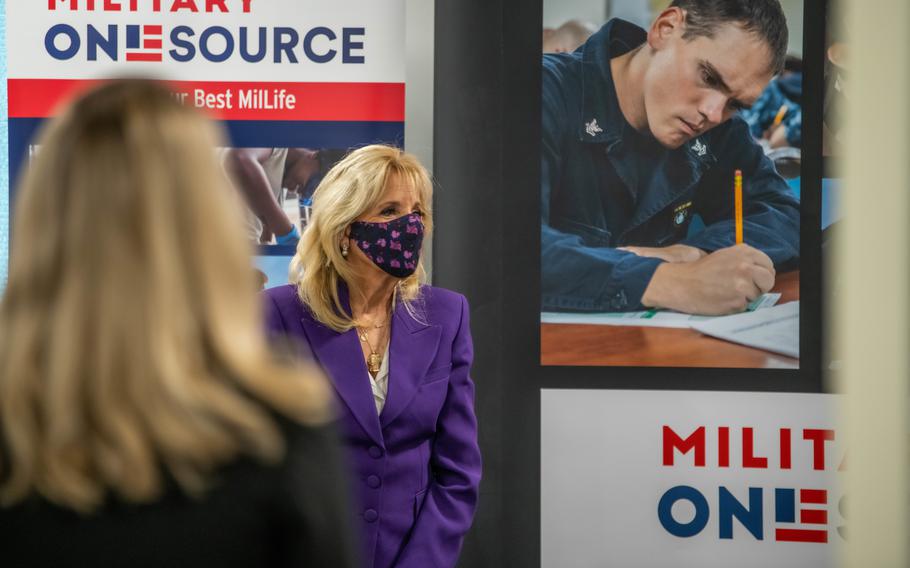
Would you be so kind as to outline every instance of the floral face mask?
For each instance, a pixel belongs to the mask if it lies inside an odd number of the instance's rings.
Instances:
[[[369,222],[355,221],[350,226],[350,238],[361,251],[378,267],[396,278],[405,278],[413,274],[416,270],[422,243],[424,231],[423,223],[419,214],[411,213],[387,222]]]

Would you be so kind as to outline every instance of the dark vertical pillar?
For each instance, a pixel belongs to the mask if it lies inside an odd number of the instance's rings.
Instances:
[[[481,502],[473,530],[467,539],[460,567],[539,566],[539,392],[537,384],[539,306],[539,143],[541,3],[516,0],[460,0],[437,2],[435,39],[434,172],[437,182],[433,270],[434,284],[463,292],[471,303],[472,329],[476,355],[473,375],[477,386],[477,406],[484,463]]]
[[[504,125],[502,164],[503,210],[503,318],[501,351],[505,391],[502,427],[504,444],[502,450],[504,486],[503,497],[503,539],[508,566],[517,568],[536,567],[540,565],[540,345],[540,185],[542,0],[503,0],[503,55],[504,79],[502,120]]]
[[[434,135],[434,175],[437,183],[434,202],[435,232],[433,243],[433,284],[465,293],[471,305],[471,326],[475,349],[473,376],[476,384],[476,407],[484,468],[479,507],[473,528],[466,542],[459,566],[465,567],[503,566],[502,535],[502,428],[504,385],[502,379],[501,335],[503,206],[502,187],[502,15],[501,0],[436,1]]]

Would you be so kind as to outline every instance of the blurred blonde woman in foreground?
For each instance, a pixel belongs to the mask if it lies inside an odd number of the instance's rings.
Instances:
[[[0,309],[0,564],[7,566],[352,566],[344,488],[340,481],[334,437],[327,429],[329,389],[315,372],[276,362],[265,343],[240,211],[221,179],[213,150],[219,142],[207,120],[175,102],[164,88],[143,80],[114,81],[80,98],[42,134],[40,150],[17,193],[9,278]]]

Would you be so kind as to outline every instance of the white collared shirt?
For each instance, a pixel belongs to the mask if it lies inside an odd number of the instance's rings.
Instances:
[[[367,374],[372,390],[377,411],[377,415],[381,415],[386,399],[388,390],[389,368],[389,348],[387,344],[379,371],[374,379],[368,372]]]

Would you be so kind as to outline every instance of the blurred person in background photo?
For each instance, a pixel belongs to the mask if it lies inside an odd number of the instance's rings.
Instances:
[[[593,33],[597,31],[597,26],[588,22],[584,22],[576,19],[572,19],[555,28],[544,28],[543,32],[542,47],[543,53],[569,53],[573,51],[583,44]]]
[[[844,135],[843,114],[848,102],[850,90],[848,86],[849,66],[849,44],[845,29],[845,25],[841,18],[831,15],[838,12],[829,7],[826,17],[826,43],[824,75],[825,91],[823,105],[823,156],[839,156],[843,155]]]
[[[234,185],[241,193],[249,209],[248,220],[248,230],[251,241],[261,244],[274,244],[286,246],[297,246],[303,226],[298,227],[285,210],[288,198],[297,199],[299,203],[310,203],[313,192],[329,168],[346,154],[346,150],[336,149],[278,148],[229,148],[223,152],[223,165]],[[301,210],[297,203],[292,203],[292,210]]]
[[[111,81],[77,100],[41,133],[42,148],[17,191],[8,282],[0,307],[0,564],[7,566],[219,566],[356,566],[356,545],[352,545],[337,437],[329,427],[329,387],[319,372],[270,353],[262,329],[248,242],[243,238],[240,199],[224,199],[225,180],[212,150],[220,143],[212,126],[193,110],[181,106],[164,87],[141,79]]]
[[[789,55],[785,61],[784,70],[770,82],[758,99],[750,108],[743,110],[740,114],[749,127],[752,134],[766,150],[789,146],[795,148],[801,148],[802,118],[801,98],[802,94],[802,61],[798,58]]]
[[[375,568],[443,568],[455,566],[464,537],[473,522],[482,470],[474,405],[474,385],[469,375],[474,355],[466,299],[460,294],[426,284],[422,260],[423,242],[432,230],[432,185],[427,172],[414,156],[390,146],[373,145],[354,150],[328,172],[314,194],[312,216],[291,265],[291,284],[265,291],[268,330],[278,338],[289,338],[306,350],[326,369],[340,398],[342,432],[353,473],[355,504],[353,515],[362,535],[364,566]]]

